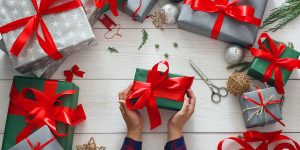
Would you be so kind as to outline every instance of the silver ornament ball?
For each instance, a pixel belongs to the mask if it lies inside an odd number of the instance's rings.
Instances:
[[[179,8],[176,6],[172,4],[167,4],[163,6],[162,9],[163,11],[164,9],[165,15],[166,18],[164,23],[167,24],[171,24],[176,23],[177,19],[179,15]]]
[[[239,63],[244,59],[245,55],[245,51],[241,46],[233,44],[233,45],[228,46],[225,50],[224,55],[225,53],[225,61],[230,64],[235,64]]]

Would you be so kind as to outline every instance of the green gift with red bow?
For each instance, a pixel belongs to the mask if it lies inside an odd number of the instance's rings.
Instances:
[[[176,111],[181,110],[183,104],[184,98],[186,92],[191,86],[193,82],[194,77],[190,77],[174,74],[169,73],[169,65],[167,61],[165,61],[155,64],[151,70],[137,68],[136,71],[131,94],[127,97],[126,103],[127,107],[134,110],[139,109],[146,107],[147,109],[151,127],[152,130],[161,124],[161,119],[159,111],[159,107],[161,109],[173,110]],[[158,71],[159,64],[165,65],[167,68],[167,70],[163,72]]]
[[[262,33],[258,41],[259,49],[253,47],[249,49],[254,57],[255,57],[251,66],[247,74],[261,81],[266,82],[270,85],[275,87],[279,94],[284,94],[284,86],[287,82],[291,74],[294,69],[300,69],[300,60],[298,60],[300,53],[293,49],[280,42],[275,41],[266,33]],[[266,39],[263,42],[262,39]]]
[[[2,150],[6,150],[15,145],[27,137],[32,133],[45,125],[47,125],[60,143],[64,150],[71,150],[73,141],[74,129],[75,125],[85,120],[86,118],[82,105],[77,105],[79,88],[74,83],[52,80],[47,80],[25,77],[20,77],[16,76],[13,81],[10,94],[10,101],[2,146]]]

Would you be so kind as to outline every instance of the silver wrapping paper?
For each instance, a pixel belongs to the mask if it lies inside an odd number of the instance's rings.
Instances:
[[[85,49],[91,41],[95,38],[87,18],[84,11],[82,7],[61,13],[43,16],[43,20],[44,20],[50,32],[59,51],[66,57],[82,49]],[[23,73],[39,69],[47,65],[51,65],[54,61],[49,57],[47,55],[40,46],[35,36],[32,36],[27,44],[18,57],[16,57],[8,53],[13,65],[14,69],[22,73]],[[34,15],[36,12],[30,0],[23,0],[20,4],[15,1],[0,1],[0,26],[4,25],[12,21],[32,15]],[[13,43],[20,33],[24,27],[18,29],[7,33],[2,35],[6,46],[6,49],[9,50]]]
[[[185,4],[182,7],[178,20],[178,27],[184,30],[209,37],[210,37],[212,29],[218,16],[218,13],[208,13],[199,11],[195,11],[191,9],[190,5]],[[222,26],[218,40],[237,44],[244,46],[250,46],[254,44],[258,33],[259,27],[247,23],[243,23],[234,19],[229,17],[225,17]],[[239,0],[238,4],[242,4],[251,6],[255,8],[255,16],[262,19],[264,14],[265,8],[267,4],[267,0]]]
[[[249,118],[254,112],[258,110],[258,108],[256,109],[252,109],[248,110],[243,113],[243,117],[245,122],[246,127],[248,128],[260,126],[263,126],[267,124],[272,124],[277,122],[274,118],[267,113],[265,111],[258,115],[253,114],[255,115],[249,119]],[[249,101],[244,99],[243,96],[244,95],[255,100],[256,101],[260,103],[260,100],[257,91],[250,91],[252,92],[245,93],[241,96],[240,101],[241,109],[243,110],[253,107],[258,106]],[[268,102],[269,100],[280,100],[282,97],[279,95],[274,87],[269,87],[271,88],[261,89],[262,95],[265,100],[265,102]],[[277,118],[281,120],[282,118],[282,112],[280,108],[280,103],[276,104],[268,105],[267,107]],[[267,123],[266,121],[267,119]]]
[[[136,13],[135,19],[140,22],[143,22],[146,17],[147,17],[158,0],[141,0],[142,2],[141,8],[140,9],[137,14]],[[119,10],[123,11],[130,16],[132,16],[132,15],[135,11],[140,5],[140,0],[127,0],[129,1],[125,2],[125,6],[123,9],[122,5],[124,4],[120,3],[118,5]]]
[[[39,142],[42,144],[46,143],[48,141],[54,137],[54,136],[51,132],[49,128],[46,125],[44,126],[29,136],[28,138],[33,145],[37,145],[35,144]],[[27,139],[24,139],[16,145],[10,148],[9,150],[32,150],[32,149],[26,140]],[[57,140],[54,140],[43,148],[43,150],[63,150],[63,149]]]

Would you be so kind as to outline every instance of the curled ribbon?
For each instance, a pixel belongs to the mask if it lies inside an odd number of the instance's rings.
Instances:
[[[286,143],[281,143],[275,146],[274,149],[275,150],[281,150],[285,149],[294,150],[300,150],[300,145],[295,141],[284,135],[281,135],[282,131],[268,132],[265,133],[257,131],[248,131],[243,133],[243,139],[242,139],[235,137],[230,137],[219,142],[218,146],[218,150],[222,150],[223,149],[222,147],[224,142],[229,139],[235,141],[233,142],[237,142],[240,146],[242,146],[241,150],[268,150],[268,148],[269,144],[280,141],[284,141],[288,140],[292,141],[293,144],[285,142]],[[257,148],[253,148],[248,142],[261,142],[261,143]]]
[[[108,2],[110,9],[114,16],[118,16],[117,5],[117,1],[115,0],[95,0],[95,3],[96,7],[100,9],[104,7],[104,5]]]
[[[194,77],[180,77],[168,78],[169,69],[169,65],[167,61],[163,61],[158,63],[153,66],[152,70],[149,70],[146,82],[134,81],[133,84],[133,88],[131,93],[126,100],[126,104],[128,108],[133,110],[145,108],[146,106],[150,122],[151,128],[152,130],[161,124],[161,119],[158,107],[156,100],[156,97],[165,98],[172,100],[177,101],[183,102],[186,90],[190,88],[192,84]],[[160,63],[166,66],[167,70],[162,73],[158,71],[158,67]],[[134,98],[138,98],[137,102],[133,102]]]
[[[28,144],[32,150],[41,150],[55,140],[55,137],[52,138],[43,144],[42,144],[39,142],[38,141],[36,145],[32,145],[34,144],[29,140],[31,139],[26,138],[26,140]]]
[[[77,90],[67,90],[60,93],[56,94],[56,90],[58,82],[53,80],[46,80],[44,87],[44,92],[38,90],[33,88],[25,88],[19,93],[14,84],[12,86],[10,97],[11,98],[10,105],[8,112],[9,114],[18,115],[24,116],[27,126],[20,132],[16,138],[17,143],[24,139],[29,135],[36,129],[38,129],[45,125],[47,125],[50,129],[56,136],[61,137],[65,136],[68,134],[58,132],[56,127],[56,123],[59,122],[66,124],[64,125],[74,126],[80,123],[86,119],[86,117],[82,105],[80,105],[75,109],[68,107],[64,107],[61,100],[59,100],[60,97],[75,94]],[[25,96],[30,93],[34,94],[35,100],[26,97]]]
[[[241,22],[248,23],[259,27],[261,23],[261,19],[255,17],[254,14],[255,10],[253,7],[246,5],[238,5],[239,0],[233,0],[233,1],[229,3],[229,0],[185,0],[184,3],[190,5],[192,9],[196,11],[200,11],[210,13],[218,13],[218,16],[212,30],[211,34],[211,38],[218,39],[222,26],[225,16],[231,17],[232,18]]]
[[[67,83],[68,82],[72,82],[73,78],[73,75],[75,75],[79,77],[83,78],[83,77],[85,73],[86,72],[81,71],[79,67],[76,65],[75,65],[70,69],[72,70],[66,70],[65,69],[64,74],[66,78]]]
[[[275,87],[277,90],[279,94],[284,94],[284,85],[281,71],[280,69],[282,68],[292,73],[293,69],[300,68],[300,60],[291,58],[280,58],[281,54],[283,53],[286,48],[286,47],[283,43],[279,43],[276,47],[276,44],[270,37],[267,33],[262,33],[258,40],[258,44],[260,48],[260,49],[253,48],[253,47],[249,48],[250,51],[253,56],[259,58],[264,59],[269,62],[270,62],[270,64],[263,75],[263,82],[267,82],[271,80],[274,72],[274,77]],[[266,38],[271,48],[267,48],[263,43],[261,39]]]
[[[255,85],[256,89],[260,102],[258,102],[251,98],[244,95],[242,97],[246,100],[256,105],[257,105],[257,107],[253,107],[245,109],[244,112],[251,109],[257,109],[257,111],[252,114],[249,118],[248,120],[252,118],[251,117],[255,114],[257,114],[265,112],[265,116],[266,122],[267,124],[267,118],[266,113],[267,113],[278,122],[283,126],[285,126],[283,122],[279,121],[281,120],[277,118],[268,108],[269,105],[277,104],[282,102],[282,100],[268,100],[270,101],[266,102],[262,95],[262,93],[260,89],[256,86]]]
[[[56,6],[50,8],[56,0],[42,0],[40,1],[40,5],[38,5],[37,0],[31,0],[34,7],[36,11],[36,14],[31,16],[19,19],[0,27],[0,34],[4,34],[17,29],[24,26],[24,29],[23,29],[18,37],[13,44],[10,50],[11,53],[15,56],[19,56],[19,55],[24,47],[34,32],[36,36],[39,43],[41,47],[49,57],[55,60],[57,60],[63,57],[64,56],[60,53],[59,53],[51,35],[42,17],[42,16],[46,15],[59,13],[70,10],[75,9],[81,6],[81,2],[77,0],[73,0],[60,5]],[[40,25],[43,36],[39,33],[38,29]]]

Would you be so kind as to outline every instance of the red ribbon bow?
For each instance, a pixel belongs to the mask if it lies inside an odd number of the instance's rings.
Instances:
[[[95,4],[97,8],[102,9],[100,8],[104,7],[104,6],[108,1],[110,9],[114,16],[118,16],[117,5],[117,1],[115,0],[95,0]]]
[[[168,78],[169,69],[169,65],[167,61],[163,61],[158,63],[153,66],[152,70],[149,70],[146,82],[134,81],[133,84],[133,89],[131,93],[126,100],[126,104],[128,108],[133,110],[145,108],[146,106],[152,130],[161,124],[161,119],[157,103],[156,102],[156,97],[166,98],[177,101],[183,102],[186,90],[190,88],[192,84],[194,77],[180,77]],[[165,65],[168,69],[162,73],[158,71],[158,67],[160,63]],[[134,103],[131,100],[137,98],[139,99]]]
[[[260,49],[253,48],[253,47],[249,48],[249,49],[254,57],[256,57],[267,60],[270,64],[266,70],[263,76],[263,82],[267,82],[271,80],[274,72],[274,78],[275,86],[279,94],[284,94],[284,85],[281,72],[280,68],[281,69],[282,68],[292,73],[293,69],[300,68],[300,60],[291,58],[280,58],[281,54],[283,53],[286,48],[286,47],[283,43],[279,43],[276,47],[276,44],[270,37],[267,33],[262,33],[260,37],[259,36],[258,44],[260,48]],[[262,38],[266,38],[267,39],[270,46],[270,48],[267,48],[264,44],[263,45]]]
[[[77,110],[69,107],[64,107],[61,100],[58,99],[63,96],[75,94],[77,90],[67,90],[60,93],[56,95],[56,90],[58,82],[53,80],[46,80],[44,87],[44,92],[38,90],[33,88],[25,88],[19,93],[16,88],[14,84],[13,84],[10,95],[11,100],[9,109],[8,113],[11,114],[24,116],[27,123],[27,125],[19,134],[16,138],[17,143],[24,139],[31,133],[36,129],[38,129],[45,125],[47,125],[56,136],[62,137],[68,135],[64,133],[59,133],[56,128],[56,122],[60,122],[70,126],[74,126],[81,122],[85,120],[86,118],[82,105],[78,105]],[[31,92],[34,95],[35,99],[33,100],[25,96]]]
[[[69,2],[50,8],[56,0],[41,0],[40,5],[41,6],[38,5],[37,0],[31,0],[34,7],[36,11],[36,14],[31,16],[16,20],[5,25],[0,27],[0,34],[4,34],[17,29],[24,26],[24,28],[18,37],[15,41],[10,50],[10,51],[13,55],[17,56],[19,55],[29,39],[30,39],[34,32],[36,36],[39,43],[41,47],[45,52],[48,56],[55,60],[57,60],[63,57],[64,56],[60,53],[59,53],[51,35],[42,17],[44,15],[54,14],[59,13],[77,8],[81,6],[81,3],[77,0],[73,0]],[[39,25],[41,26],[41,30],[43,34],[43,36],[41,36],[38,30],[39,29]]]
[[[26,138],[26,140],[28,144],[32,150],[41,150],[55,140],[55,137],[52,138],[43,144],[42,144],[39,142],[38,141],[36,145],[33,145],[31,141],[29,140],[31,139]]]
[[[65,69],[64,74],[66,78],[67,83],[68,82],[72,82],[73,78],[73,75],[75,75],[79,77],[83,78],[83,77],[85,73],[86,72],[81,71],[79,67],[76,65],[75,65],[70,69],[72,70],[66,70]]]
[[[238,5],[239,0],[235,0],[229,3],[229,0],[185,0],[184,3],[190,5],[193,10],[206,12],[209,13],[218,13],[218,16],[215,23],[211,33],[211,38],[218,39],[222,26],[225,16],[226,16],[230,17],[241,22],[248,23],[259,27],[261,23],[261,19],[255,17],[254,14],[255,10],[253,7],[246,5]]]
[[[270,144],[278,141],[282,141],[291,140],[294,145],[293,145],[290,143],[281,143],[275,146],[274,150],[281,150],[285,149],[294,150],[300,150],[300,145],[295,141],[284,135],[281,135],[282,131],[268,132],[265,133],[257,131],[246,131],[248,132],[244,132],[243,135],[244,139],[242,139],[235,137],[230,137],[221,141],[220,142],[218,145],[218,150],[222,150],[224,148],[222,148],[224,141],[228,139],[232,140],[236,142],[241,146],[242,146],[242,150],[268,150],[269,143]],[[261,142],[261,143],[257,148],[253,148],[248,142]]]
[[[270,100],[267,102],[265,102],[264,98],[263,98],[261,90],[256,86],[255,85],[257,93],[259,97],[260,103],[251,98],[244,95],[243,94],[243,98],[252,103],[258,106],[263,108],[266,112],[267,113],[278,122],[283,126],[285,126],[285,124],[276,117],[268,108],[269,105],[281,103],[283,101],[281,100]]]

